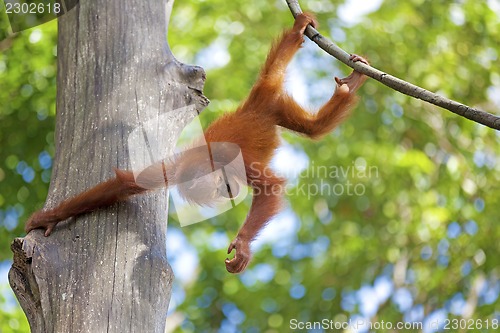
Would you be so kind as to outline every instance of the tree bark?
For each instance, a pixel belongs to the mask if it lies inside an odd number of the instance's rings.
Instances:
[[[113,176],[113,168],[130,169],[127,140],[129,134],[144,123],[169,113],[175,121],[174,131],[163,149],[166,156],[173,149],[178,133],[193,117],[193,113],[175,111],[179,108],[193,104],[198,113],[209,103],[202,93],[205,76],[201,67],[183,65],[172,56],[166,40],[166,33],[173,0],[156,0],[141,1],[131,0],[109,0],[104,1],[81,1],[73,10],[59,18],[56,138],[56,153],[51,183],[45,208],[52,208],[59,202]],[[94,213],[80,216],[61,223],[50,237],[44,238],[41,230],[35,230],[25,237],[13,241],[14,263],[9,274],[10,283],[26,314],[33,332],[164,332],[173,276],[166,257],[166,229],[168,202],[167,191],[163,190],[151,193]]]
[[[408,82],[379,70],[369,65],[363,63],[350,60],[350,54],[343,50],[337,45],[323,36],[312,26],[308,26],[305,32],[306,36],[326,52],[353,69],[370,77],[399,92],[412,97],[417,98],[440,107],[448,110],[456,114],[476,122],[500,131],[500,116],[483,111],[444,97]],[[302,11],[298,0],[286,0],[290,10],[295,18]]]

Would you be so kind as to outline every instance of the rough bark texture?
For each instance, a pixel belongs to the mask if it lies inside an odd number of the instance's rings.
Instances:
[[[113,176],[113,167],[124,169],[130,168],[127,143],[127,136],[141,124],[180,107],[195,104],[199,113],[208,102],[201,93],[205,75],[201,68],[181,64],[173,58],[166,41],[166,32],[172,1],[158,0],[139,1],[133,0],[108,0],[104,1],[84,1],[59,19],[57,120],[56,131],[56,155],[46,208],[53,207],[63,199],[76,194]],[[61,223],[50,237],[45,238],[39,229],[13,242],[14,263],[9,275],[11,284],[28,318],[33,332],[164,332],[173,275],[166,258],[166,229],[168,201],[166,191],[159,191]],[[177,132],[192,119],[192,114],[180,112],[175,117]],[[177,133],[173,133],[170,144],[174,144]],[[164,147],[166,153],[172,148]]]

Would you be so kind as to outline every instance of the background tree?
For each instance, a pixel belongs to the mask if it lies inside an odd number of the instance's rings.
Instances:
[[[360,102],[351,119],[325,140],[315,144],[287,133],[285,147],[279,151],[275,166],[297,165],[302,177],[293,169],[291,179],[297,190],[289,192],[289,208],[270,225],[257,246],[259,250],[249,270],[241,276],[228,276],[224,269],[225,248],[249,209],[248,202],[211,221],[180,229],[173,218],[168,231],[168,254],[176,276],[168,323],[177,332],[238,332],[288,332],[290,318],[313,321],[325,318],[337,320],[364,317],[388,322],[456,318],[493,319],[500,313],[498,269],[499,265],[497,240],[500,232],[497,221],[500,196],[499,179],[499,137],[496,132],[419,101],[403,96],[369,79],[360,92]],[[376,67],[453,99],[498,114],[500,77],[498,73],[499,7],[496,1],[480,2],[466,0],[460,3],[424,1],[403,2],[388,0],[362,5],[353,1],[309,1],[300,3],[304,9],[318,13],[321,31],[348,51],[366,55]],[[206,124],[224,111],[231,110],[247,93],[257,75],[271,41],[283,28],[291,25],[292,19],[285,2],[193,1],[176,3],[170,26],[169,42],[175,55],[184,62],[201,65],[208,71],[205,92],[212,102],[199,118]],[[22,110],[28,113],[23,124],[37,128],[38,120],[26,103],[38,96],[50,99],[50,91],[34,89],[30,97],[22,97],[21,88],[29,82],[31,62],[20,56],[36,51],[46,55],[48,61],[41,66],[50,66],[52,47],[49,28],[45,24],[39,43],[28,42],[35,30],[21,35],[0,58],[8,67],[0,72],[2,85],[0,99],[12,101],[0,108],[3,119],[16,119]],[[33,145],[8,146],[2,138],[2,169],[5,174],[2,182],[3,212],[24,206],[27,215],[44,197],[38,153],[42,148],[51,153],[44,134],[35,144],[45,145],[31,155],[22,153]],[[298,55],[290,74],[290,89],[307,104],[320,104],[328,98],[334,86],[332,76],[349,73],[348,69],[308,42]],[[354,166],[375,167],[378,172],[369,177],[352,176],[324,178],[310,175],[321,166],[345,168]],[[362,195],[306,194],[298,190],[302,184],[346,188],[348,180],[353,185],[362,184],[366,192]],[[2,254],[7,258],[9,238],[19,234],[26,215],[3,222]],[[34,170],[35,178],[31,183],[26,183],[15,168],[23,159]],[[30,192],[24,202],[18,201],[18,190],[24,186]],[[12,128],[0,131],[30,142]],[[18,157],[16,163],[6,164],[11,155]],[[41,194],[37,202],[35,195],[40,187]],[[10,312],[8,323],[15,323]],[[484,327],[476,331],[493,331]]]

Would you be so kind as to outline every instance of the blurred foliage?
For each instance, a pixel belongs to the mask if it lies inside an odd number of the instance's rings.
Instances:
[[[470,318],[482,321],[500,319],[500,260],[498,254],[500,199],[499,133],[425,103],[397,93],[371,79],[359,90],[360,102],[352,117],[331,135],[316,143],[289,133],[283,135],[287,149],[308,160],[308,167],[291,180],[288,209],[271,224],[259,248],[249,269],[243,275],[227,275],[223,262],[229,239],[234,236],[249,209],[249,200],[208,223],[178,229],[175,222],[169,224],[169,233],[182,233],[196,250],[200,265],[190,278],[176,280],[169,324],[179,323],[176,332],[288,332],[290,320],[309,321],[334,320],[338,322],[358,318],[389,322]],[[342,1],[302,1],[302,7],[318,14],[320,31],[348,51],[366,55],[375,67],[445,96],[493,113],[498,112],[500,89],[499,55],[500,25],[499,1],[407,1],[385,0],[376,9],[357,20],[338,14],[346,11]],[[0,260],[10,258],[8,246],[13,237],[22,235],[22,222],[32,210],[42,205],[47,189],[53,145],[55,104],[56,26],[53,22],[14,36],[11,45],[0,52],[0,189]],[[173,53],[183,62],[201,64],[207,71],[205,94],[212,102],[200,117],[205,125],[222,113],[232,109],[248,94],[273,39],[293,22],[284,1],[212,1],[188,0],[175,3],[168,36]],[[345,75],[349,70],[308,42],[295,59],[289,81],[304,81],[302,88],[316,107],[326,100],[333,89],[332,75]],[[0,297],[0,323],[9,323],[13,315],[21,323],[19,311],[6,310]],[[183,251],[169,254],[173,262],[180,261]],[[25,332],[12,325],[11,332]],[[490,332],[484,327],[473,331]]]
[[[57,35],[56,21],[13,35],[8,28],[8,23],[2,2],[0,6],[0,102],[0,176],[0,262],[12,257],[10,246],[12,238],[23,235],[23,220],[36,208],[41,208],[46,196],[50,177],[51,157],[54,153],[53,133],[55,124],[56,60],[55,56]],[[4,278],[6,274],[2,274],[0,284],[0,332],[29,332],[27,320],[15,300]],[[7,272],[8,262],[4,262],[0,267],[0,272]],[[9,298],[5,299],[7,290]]]
[[[7,300],[5,296],[6,295],[11,298],[14,296],[9,292],[7,284],[0,285],[0,332],[29,332],[29,326],[23,312],[17,306],[13,299]]]

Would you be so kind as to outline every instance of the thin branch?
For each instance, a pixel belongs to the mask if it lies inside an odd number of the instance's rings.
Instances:
[[[313,26],[308,26],[304,34],[326,52],[353,69],[370,77],[399,92],[425,101],[448,110],[454,113],[494,129],[500,130],[500,117],[489,113],[460,103],[443,97],[420,87],[383,72],[375,68],[360,62],[352,62],[349,58],[350,55],[334,43],[320,34]],[[286,0],[292,14],[295,17],[302,12],[298,0]]]

